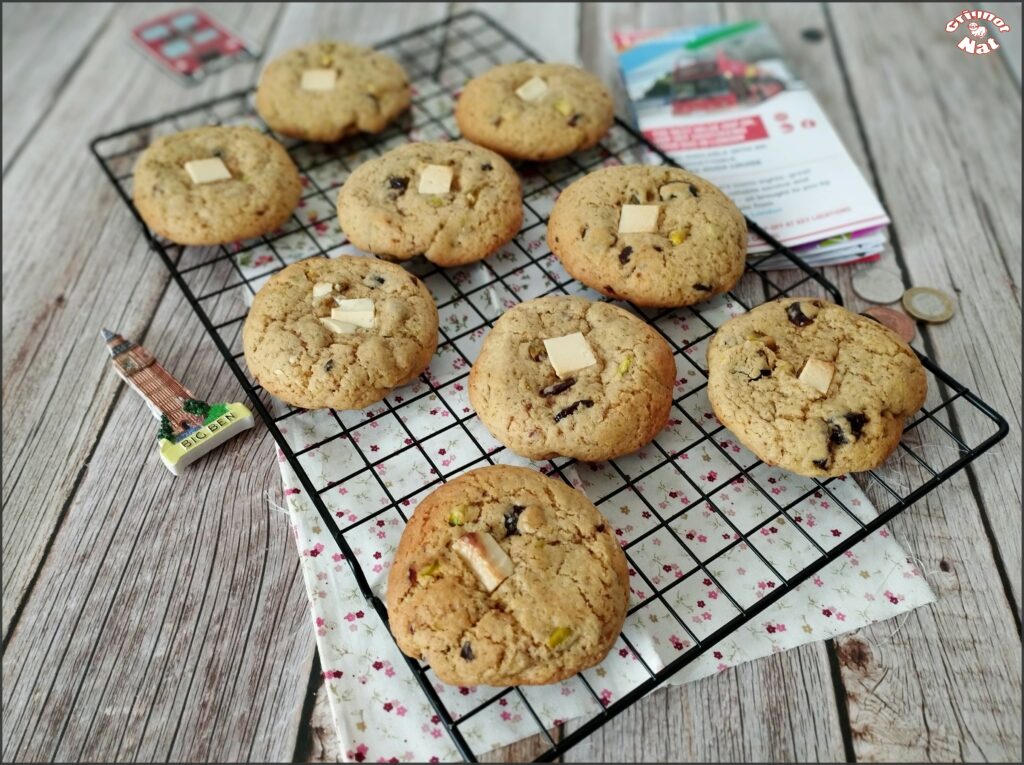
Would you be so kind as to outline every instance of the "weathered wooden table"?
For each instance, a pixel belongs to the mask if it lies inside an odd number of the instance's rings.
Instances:
[[[236,66],[193,90],[178,87],[129,46],[128,29],[161,10],[160,5],[65,4],[3,6],[3,759],[18,759],[333,759],[340,755],[331,731],[297,557],[286,519],[267,501],[281,492],[270,436],[259,427],[175,480],[154,454],[152,417],[112,372],[98,339],[100,327],[114,327],[148,345],[195,389],[230,399],[240,390],[86,148],[94,135],[246,85],[256,78],[258,64]],[[612,83],[617,76],[610,43],[612,29],[754,18],[771,21],[795,70],[808,82],[893,218],[892,243],[884,258],[910,282],[955,292],[959,311],[949,324],[923,329],[917,343],[1009,419],[1012,434],[991,453],[898,519],[894,529],[919,559],[940,600],[902,619],[761,660],[645,700],[570,753],[570,760],[1021,760],[1021,675],[1021,174],[1020,5],[992,7],[1010,20],[1000,54],[968,58],[952,44],[943,26],[961,5],[747,5],[721,4],[480,4],[548,59],[580,62]],[[445,16],[449,4],[268,4],[213,4],[212,10],[272,55],[298,43],[325,36],[368,43]],[[827,273],[856,307],[847,269]]]

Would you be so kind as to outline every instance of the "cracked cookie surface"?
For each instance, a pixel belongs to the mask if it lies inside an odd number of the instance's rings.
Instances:
[[[272,60],[261,74],[255,99],[256,109],[267,125],[281,134],[313,141],[332,142],[354,133],[378,133],[411,103],[411,94],[407,74],[397,61],[374,50],[337,42],[324,41],[293,49]],[[304,71],[317,69],[334,70],[337,79],[330,90],[304,90],[301,86]]]
[[[521,303],[504,314],[485,337],[483,347],[471,370],[469,385],[470,402],[490,432],[514,452],[532,459],[544,459],[559,455],[597,462],[629,453],[648,443],[664,427],[671,406],[675,367],[671,348],[655,330],[628,311],[604,302],[592,302],[580,297],[552,296]],[[551,364],[542,340],[577,333],[583,334],[597,362],[560,380]]]
[[[300,200],[301,186],[298,170],[282,146],[258,130],[248,127],[207,126],[188,130],[157,139],[140,156],[134,168],[133,202],[148,226],[155,232],[179,244],[200,245],[227,243],[268,233],[286,222]],[[230,179],[196,185],[184,167],[187,162],[218,157],[232,175]]]
[[[309,408],[361,409],[383,398],[392,390],[412,380],[428,366],[437,344],[438,314],[432,297],[423,282],[400,266],[371,258],[344,256],[330,259],[316,258],[292,264],[273,276],[256,294],[243,328],[243,347],[248,368],[267,391],[294,406]],[[319,320],[330,317],[336,299],[372,299],[374,306],[374,322],[371,328],[355,328],[349,335],[333,332]],[[314,286],[323,283],[334,285],[332,292],[314,299]]]
[[[483,259],[507,242],[517,233],[522,222],[521,188],[518,176],[507,162],[494,152],[462,141],[456,142],[423,142],[407,144],[360,165],[344,184],[338,196],[339,223],[351,242],[362,249],[390,259],[405,260],[421,254],[434,263],[445,267],[462,265]],[[419,193],[422,172],[430,165],[452,168],[451,188],[445,193]]]
[[[584,495],[563,482],[522,467],[494,466],[470,471],[441,486],[419,504],[404,531],[388,578],[387,601],[391,629],[402,652],[427,662],[442,681],[457,685],[506,685],[555,683],[600,662],[616,639],[624,621],[629,593],[627,564],[610,524]],[[487,591],[470,565],[453,549],[454,542],[468,534],[489,534],[511,562],[510,573],[491,593]]]
[[[604,168],[588,174],[561,192],[551,213],[547,237],[550,248],[573,277],[605,295],[644,306],[667,307],[692,305],[730,289],[741,279],[745,263],[747,231],[744,217],[731,200],[709,181],[678,168],[630,165]],[[657,205],[659,209],[655,231],[639,233],[618,233],[623,205]]]
[[[613,122],[614,104],[609,91],[597,77],[577,67],[561,64],[520,62],[498,66],[469,81],[460,95],[455,110],[456,121],[465,138],[509,157],[534,161],[548,161],[591,147],[607,132]],[[515,91],[534,77],[544,80],[548,87],[546,92],[535,100],[525,101]]]
[[[763,461],[806,476],[823,477],[873,469],[882,463],[898,445],[906,418],[922,407],[928,389],[924,369],[910,347],[886,326],[821,299],[789,298],[763,304],[726,322],[714,336],[708,350],[708,396],[718,419]],[[813,376],[802,374],[809,361],[827,371]]]

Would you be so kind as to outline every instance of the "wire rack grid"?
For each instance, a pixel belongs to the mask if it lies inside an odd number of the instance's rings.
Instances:
[[[442,270],[421,259],[407,265],[431,287],[442,319],[437,360],[419,381],[362,412],[330,412],[330,429],[310,443],[294,443],[282,432],[289,420],[304,413],[270,398],[247,372],[240,348],[241,328],[251,296],[273,273],[301,258],[354,252],[337,225],[333,195],[357,164],[408,141],[458,138],[451,108],[464,81],[497,64],[540,57],[490,18],[473,10],[392,39],[376,47],[398,59],[410,74],[415,96],[410,112],[381,134],[326,147],[281,138],[299,167],[305,188],[301,207],[281,230],[254,240],[210,248],[183,248],[145,232],[267,426],[351,567],[360,591],[386,624],[388,612],[346,537],[389,512],[406,519],[411,502],[461,471],[513,458],[486,434],[459,394],[483,334],[506,307],[543,294],[578,294],[601,299],[568,276],[545,245],[546,219],[557,192],[593,168],[615,163],[672,162],[619,120],[598,147],[550,164],[518,166],[524,186],[524,225],[515,239],[498,253],[469,269]],[[427,666],[410,659],[407,663],[457,749],[466,760],[478,759],[462,727],[512,693],[535,721],[540,761],[557,757],[618,714],[960,470],[1007,434],[1007,423],[985,403],[922,355],[932,391],[924,409],[909,423],[897,454],[883,468],[858,476],[859,487],[881,511],[871,519],[851,507],[841,479],[808,482],[796,496],[782,500],[764,478],[764,465],[731,442],[706,405],[704,349],[719,325],[731,315],[761,301],[789,295],[818,295],[842,303],[837,289],[750,220],[748,226],[772,246],[772,251],[749,258],[745,277],[735,291],[694,309],[634,310],[658,330],[675,351],[680,380],[672,412],[672,438],[657,437],[642,459],[622,458],[601,466],[607,482],[590,497],[600,507],[628,495],[640,501],[648,526],[622,540],[636,583],[630,617],[657,606],[687,638],[688,649],[670,660],[656,661],[641,654],[624,631],[620,639],[644,671],[634,686],[613,701],[600,696],[584,673],[576,677],[594,702],[594,712],[569,730],[537,712],[521,688],[497,689],[476,706],[454,710],[439,696]],[[131,169],[140,152],[157,136],[205,124],[251,124],[271,133],[252,110],[250,90],[226,96],[97,138],[91,148],[122,198],[145,228],[131,201]],[[730,604],[732,616],[714,630],[698,631],[680,610],[672,592],[695,577],[713,584]],[[715,562],[741,549],[762,565],[773,588],[756,599],[730,590],[714,572]],[[372,481],[383,503],[350,523],[339,523],[327,500],[331,490],[355,480]],[[679,554],[675,577],[665,583],[637,558],[640,545],[656,536],[670,540]],[[831,540],[813,532],[801,519],[801,509],[811,497],[826,498],[848,532]],[[744,482],[768,508],[753,523],[740,524],[723,511],[723,491]],[[786,523],[805,550],[798,567],[781,568],[759,539]],[[702,552],[678,523],[699,508],[712,514],[724,532],[722,543]],[[306,472],[303,456],[342,441],[350,458],[335,475],[315,477]],[[398,486],[382,478],[382,467],[395,458],[412,456],[426,468],[426,478],[412,486]],[[636,488],[642,481],[667,475],[688,501],[667,511]],[[359,447],[359,431],[384,423],[400,429],[394,446],[381,456]],[[409,427],[407,414],[426,403],[444,409],[449,422],[427,434]],[[472,456],[454,465],[445,464],[427,444],[445,435],[463,440]],[[578,464],[558,459],[536,466],[545,473],[579,485]],[[680,459],[699,452],[715,469],[696,472]],[[769,258],[785,257],[793,269],[780,274],[759,267]],[[965,428],[982,435],[968,440]]]

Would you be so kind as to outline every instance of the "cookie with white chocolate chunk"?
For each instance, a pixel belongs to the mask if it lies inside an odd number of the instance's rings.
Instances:
[[[371,258],[344,256],[332,259],[316,258],[292,264],[273,276],[256,294],[243,328],[243,345],[247,367],[266,390],[291,405],[306,408],[360,409],[380,400],[394,389],[411,381],[428,366],[437,344],[438,314],[432,297],[423,282],[400,266]]]
[[[482,259],[506,243],[517,233],[522,222],[521,188],[518,176],[506,161],[493,152],[466,142],[421,142],[404,145],[359,166],[346,181],[338,196],[339,225],[354,245],[379,256],[404,261],[421,254],[434,263],[447,267],[467,264]]]
[[[694,304],[731,289],[741,278],[745,263],[747,232],[744,216],[726,195],[707,180],[675,167],[630,165],[600,169],[579,179],[560,194],[550,216],[547,238],[551,249],[572,276],[606,296],[650,307],[674,307]]]
[[[387,602],[391,630],[403,653],[427,662],[442,681],[459,686],[488,685],[497,686],[555,683],[602,661],[614,642],[625,619],[629,592],[627,563],[609,523],[585,496],[563,482],[522,467],[493,466],[470,471],[439,487],[421,502],[403,532],[388,579]]]
[[[873,469],[884,461],[898,445],[906,418],[922,407],[928,387],[923,367],[911,348],[886,326],[820,299],[788,298],[766,303],[725,323],[714,336],[708,350],[708,396],[718,419],[764,462],[807,476],[823,477]]]
[[[614,103],[608,90],[598,78],[582,69],[570,65],[532,62],[517,62],[496,67],[469,81],[460,94],[454,115],[464,137],[509,157],[534,161],[548,161],[591,147],[609,130],[614,116]]]
[[[149,228],[174,242],[185,245],[203,245],[227,243],[268,233],[284,224],[300,201],[301,185],[298,170],[283,147],[271,138],[250,127],[207,126],[184,131],[156,139],[141,155],[135,165],[133,179],[133,203]]]
[[[280,134],[313,141],[332,142],[354,133],[378,133],[411,104],[411,91],[406,72],[396,60],[374,50],[338,42],[322,41],[291,50],[273,59],[262,72],[255,97],[256,108],[267,125]]]
[[[671,404],[676,369],[671,348],[655,330],[629,312],[611,304],[567,296],[551,296],[521,303],[504,314],[488,334],[470,373],[469,396],[474,409],[489,431],[512,451],[532,459],[544,459],[559,455],[590,461],[604,460],[629,453],[648,443],[665,425]]]

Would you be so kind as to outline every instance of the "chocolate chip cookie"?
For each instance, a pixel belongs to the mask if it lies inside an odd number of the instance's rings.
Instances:
[[[822,477],[869,470],[883,463],[899,443],[905,420],[922,406],[928,389],[924,369],[911,348],[886,326],[820,299],[788,298],[766,303],[725,323],[716,333],[708,349],[708,396],[718,419],[763,461],[808,476]]]
[[[508,163],[495,153],[466,142],[422,142],[407,144],[360,165],[340,190],[338,201],[339,223],[351,242],[360,248],[389,259],[406,260],[421,254],[434,263],[445,267],[463,265],[482,259],[506,243],[517,233],[522,222],[521,188],[518,176]]]
[[[255,98],[256,109],[268,126],[278,133],[311,141],[332,142],[354,133],[378,133],[410,105],[411,93],[406,72],[396,60],[374,50],[338,42],[323,41],[292,50],[272,60],[262,72]]]
[[[257,236],[274,230],[286,222],[301,198],[301,185],[298,171],[288,154],[280,144],[254,128],[209,126],[192,129],[157,139],[142,154],[135,165],[133,183],[133,203],[149,228],[171,241],[186,245],[206,245],[226,243]]]
[[[572,65],[520,62],[496,67],[469,81],[459,97],[455,112],[457,123],[464,137],[509,157],[534,161],[552,160],[594,146],[608,130],[614,118],[614,103],[608,90],[597,77]]]
[[[469,398],[479,417],[496,438],[518,454],[537,460],[560,455],[588,461],[601,461],[632,452],[651,441],[665,424],[671,405],[675,371],[672,349],[654,329],[627,311],[607,303],[566,296],[550,296],[522,303],[505,313],[486,336],[479,356],[473,365],[469,382]]]
[[[649,307],[689,306],[731,289],[743,275],[747,236],[745,217],[719,189],[703,178],[674,167],[629,165],[604,168],[586,175],[561,192],[551,213],[547,237],[550,248],[574,278],[610,297]]]
[[[620,632],[628,604],[627,563],[608,522],[585,496],[566,484],[529,469],[497,465],[469,471],[437,489],[420,503],[403,533],[388,579],[387,600],[391,631],[403,653],[429,663],[440,680],[455,685],[532,685],[558,682],[602,661]]]
[[[273,276],[256,294],[244,325],[243,342],[246,363],[257,380],[269,392],[293,406],[308,408],[361,409],[379,400],[396,388],[412,380],[428,366],[437,344],[438,315],[433,299],[423,282],[399,266],[371,258],[344,256],[332,259],[318,258],[294,263]]]

